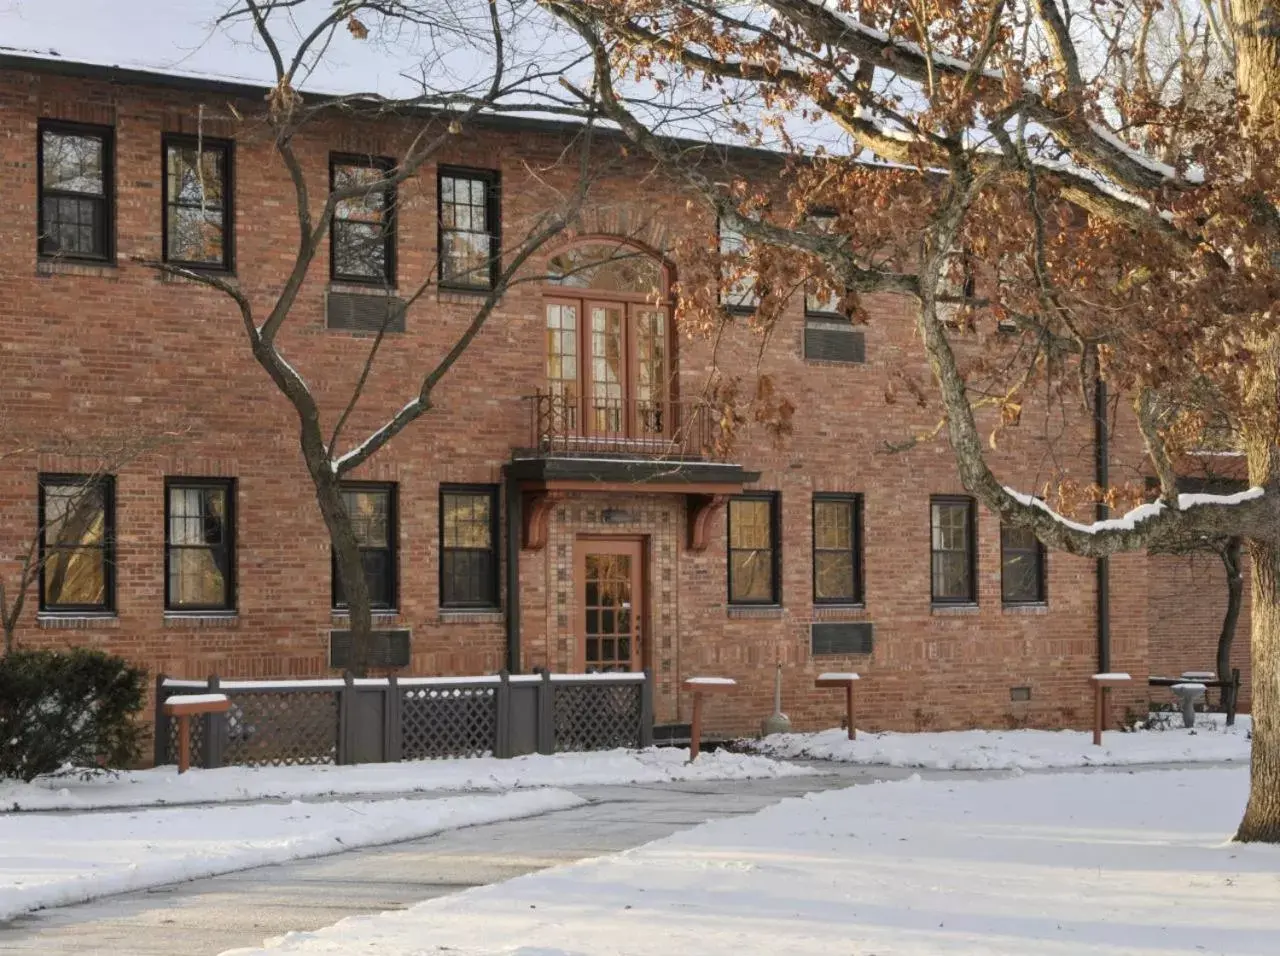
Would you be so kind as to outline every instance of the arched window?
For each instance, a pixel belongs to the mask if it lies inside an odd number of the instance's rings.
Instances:
[[[556,431],[561,434],[616,438],[651,439],[669,435],[674,422],[671,401],[670,319],[666,303],[666,268],[650,255],[620,242],[599,240],[570,247],[554,256],[549,263],[550,289],[546,301],[546,370]]]

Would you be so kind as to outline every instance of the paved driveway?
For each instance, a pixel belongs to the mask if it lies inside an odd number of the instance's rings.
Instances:
[[[780,800],[810,791],[910,776],[911,770],[830,767],[836,775],[744,781],[574,788],[590,805],[540,817],[452,831],[422,840],[235,873],[33,914],[0,925],[0,954],[23,953],[44,956],[121,956],[213,956],[229,948],[259,945],[265,938],[323,927],[348,916],[403,908],[413,903],[579,859],[621,851],[719,817],[751,813]]]

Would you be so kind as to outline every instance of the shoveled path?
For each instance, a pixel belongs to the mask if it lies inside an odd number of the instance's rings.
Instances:
[[[855,768],[826,765],[835,774],[763,780],[568,788],[592,802],[585,806],[539,817],[451,831],[425,839],[245,871],[34,913],[0,925],[0,954],[24,953],[45,956],[120,956],[212,956],[230,948],[260,945],[265,938],[327,926],[347,916],[404,908],[416,902],[576,860],[625,850],[716,818],[751,813],[786,798],[812,791],[906,777],[915,771],[890,768]]]

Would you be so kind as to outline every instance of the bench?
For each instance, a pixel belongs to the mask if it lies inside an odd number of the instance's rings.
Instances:
[[[218,693],[194,695],[172,695],[163,702],[163,710],[166,715],[178,718],[178,736],[179,750],[178,771],[180,775],[189,769],[190,761],[190,717],[208,714],[227,712],[230,708],[230,701],[226,695]]]
[[[1177,685],[1191,683],[1200,684],[1207,688],[1219,688],[1225,690],[1224,705],[1227,726],[1234,726],[1240,685],[1240,670],[1235,668],[1228,679],[1222,680],[1213,672],[1184,672],[1180,677],[1166,677],[1152,676],[1147,679],[1150,687],[1167,687],[1172,688]]]

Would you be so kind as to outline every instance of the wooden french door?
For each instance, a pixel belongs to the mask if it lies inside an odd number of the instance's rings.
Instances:
[[[641,540],[581,538],[577,542],[575,568],[577,600],[577,662],[580,669],[590,672],[635,671],[642,669],[643,547]]]

